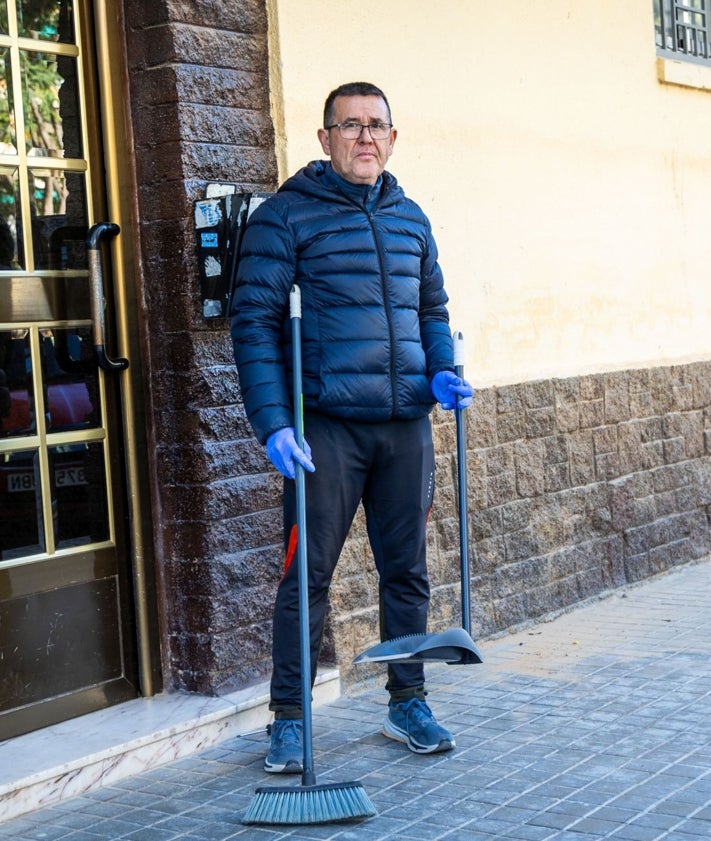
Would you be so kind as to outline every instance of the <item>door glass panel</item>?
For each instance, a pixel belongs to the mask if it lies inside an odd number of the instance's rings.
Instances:
[[[24,255],[22,245],[22,219],[20,209],[18,169],[0,166],[0,271],[24,268]]]
[[[0,437],[11,437],[32,434],[36,431],[35,415],[32,394],[32,365],[29,333],[27,329],[22,328],[0,333]]]
[[[21,52],[23,90],[28,154],[53,157],[82,157],[76,78],[76,58],[65,56],[55,56],[45,53]]]
[[[68,0],[16,0],[19,36],[69,43],[74,43],[74,25],[73,2]]]
[[[85,176],[81,173],[75,173],[62,170],[40,169],[29,172],[30,187],[36,211],[33,215],[33,238],[35,269],[87,269],[86,235],[88,230],[85,187]]]
[[[16,137],[16,129],[12,105],[12,75],[10,53],[10,49],[2,48],[0,52],[0,154],[17,154]]]
[[[98,380],[98,370],[95,360],[89,327],[45,329],[41,330],[41,352],[45,397],[47,429],[50,433],[99,427],[101,422],[100,400]]]
[[[38,455],[37,451],[17,451],[0,454],[0,504],[3,514],[0,518],[0,559],[4,560],[44,551],[45,546],[41,494],[41,482]]]
[[[52,479],[52,500],[56,548],[66,548],[106,540],[109,536],[109,526],[106,494],[104,490],[106,483],[104,468],[103,445],[99,443],[79,443],[49,448],[50,472]]]
[[[9,29],[8,28],[7,0],[0,0],[0,34],[8,34]]]

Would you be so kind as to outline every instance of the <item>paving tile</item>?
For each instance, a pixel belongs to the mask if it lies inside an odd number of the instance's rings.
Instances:
[[[576,820],[569,815],[554,812],[549,810],[544,813],[540,813],[532,817],[527,823],[531,825],[544,827],[561,830],[567,828]]]
[[[633,825],[623,825],[607,837],[616,841],[657,841],[657,839],[665,838],[667,834],[664,832],[657,833],[649,828],[637,826]],[[672,837],[674,841],[681,841],[675,832]]]
[[[674,833],[684,833],[707,839],[711,836],[711,826],[707,820],[693,818],[689,818],[679,823],[674,829]]]
[[[27,827],[24,833],[24,837],[33,841],[57,841],[66,836],[69,830],[65,827],[61,827],[43,824],[39,825],[35,824]]]
[[[172,841],[180,836],[183,833],[165,830],[157,826],[148,826],[136,830],[120,837],[127,839],[127,841]]]
[[[117,819],[111,819],[98,821],[94,820],[93,824],[83,827],[84,830],[101,836],[107,839],[116,839],[121,838],[144,827],[139,823]]]
[[[241,828],[217,822],[205,822],[198,828],[186,832],[182,837],[186,839],[196,839],[196,841],[224,841],[246,835]],[[269,831],[269,835],[259,831],[258,835],[255,831],[252,835],[253,841],[261,837],[270,838],[274,838],[277,836]]]
[[[53,812],[51,815],[47,813],[47,820],[42,822],[65,828],[68,833],[70,830],[89,829],[96,825],[97,821],[96,817],[82,813],[71,813]]]
[[[546,841],[553,836],[550,828],[524,824],[524,825],[513,827],[503,833],[501,837],[513,841]]]
[[[570,827],[571,831],[582,833],[586,833],[597,838],[603,838],[612,834],[619,826],[618,822],[604,820],[594,817],[582,818]]]

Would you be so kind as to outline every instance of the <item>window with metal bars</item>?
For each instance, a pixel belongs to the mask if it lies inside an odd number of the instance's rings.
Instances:
[[[660,56],[682,59],[711,64],[711,0],[654,0],[654,11],[657,52]]]

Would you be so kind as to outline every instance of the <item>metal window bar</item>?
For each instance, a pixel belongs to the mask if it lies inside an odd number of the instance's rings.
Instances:
[[[677,0],[654,0],[656,46],[660,53],[674,53],[678,59],[681,55],[705,61],[711,60],[711,34],[710,30],[711,16],[711,0],[688,0],[684,2]]]

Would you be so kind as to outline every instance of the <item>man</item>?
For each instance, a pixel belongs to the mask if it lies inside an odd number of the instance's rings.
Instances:
[[[295,462],[306,469],[312,680],[315,674],[332,574],[360,501],[365,509],[368,534],[380,580],[381,632],[383,639],[426,631],[429,590],[426,566],[426,524],[434,489],[434,455],[429,415],[437,399],[446,410],[471,404],[472,387],[455,375],[445,293],[430,224],[421,209],[407,197],[385,168],[397,138],[387,100],[381,89],[367,83],[350,83],[339,87],[327,97],[319,140],[330,161],[314,161],[285,182],[277,193],[254,212],[244,235],[233,303],[232,336],[245,407],[254,430],[274,465],[284,476],[285,573],[279,585],[275,606],[270,710],[276,714],[264,770],[274,773],[301,772],[302,740],[297,563],[290,563],[295,555]],[[456,743],[451,733],[437,723],[425,700],[423,664],[395,663],[388,667],[389,710],[383,732],[421,754],[451,750]],[[291,382],[292,362],[288,302],[293,283],[301,287],[305,441],[303,451],[295,443]]]

